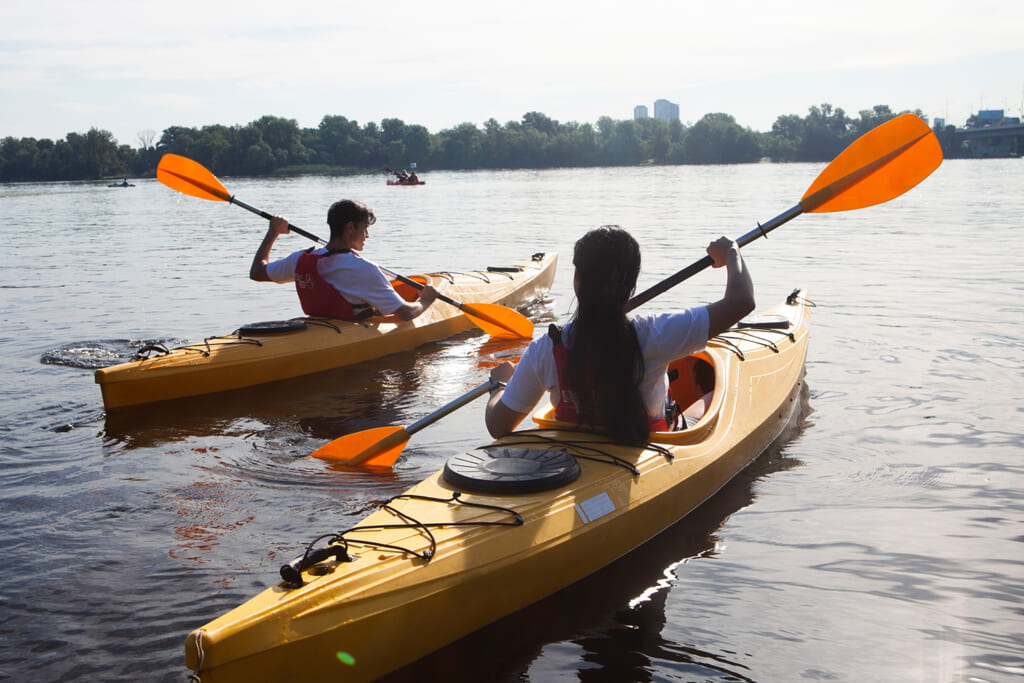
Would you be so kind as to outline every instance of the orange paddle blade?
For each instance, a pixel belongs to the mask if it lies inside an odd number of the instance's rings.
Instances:
[[[530,320],[518,312],[507,307],[497,304],[481,304],[462,304],[460,308],[472,322],[492,337],[502,339],[533,339],[534,325]]]
[[[188,195],[215,201],[231,201],[231,196],[217,178],[208,170],[200,164],[188,158],[173,154],[165,154],[161,159],[157,168],[157,179],[162,183],[171,188]]]
[[[906,113],[876,127],[853,142],[820,174],[801,199],[800,205],[804,212],[835,212],[863,208],[882,203],[901,195],[921,182],[941,164],[943,158],[939,142],[927,124],[917,115]]]
[[[411,436],[404,427],[389,426],[367,430],[347,435],[329,442],[312,453],[312,457],[329,460],[346,465],[368,465],[386,467],[393,465]]]

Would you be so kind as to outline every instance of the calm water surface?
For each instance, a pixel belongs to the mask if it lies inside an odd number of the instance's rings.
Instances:
[[[783,439],[709,503],[643,548],[598,574],[396,674],[392,680],[523,681],[1024,681],[1024,161],[948,161],[921,186],[890,204],[844,214],[804,215],[744,250],[764,306],[803,286],[815,302],[804,414]],[[187,633],[275,582],[278,568],[313,537],[349,527],[375,506],[436,470],[451,454],[485,443],[481,401],[416,434],[391,475],[337,472],[303,456],[340,434],[390,424],[408,424],[482,381],[502,350],[477,333],[324,375],[119,415],[105,415],[91,368],[131,354],[143,340],[177,344],[236,329],[240,324],[299,315],[293,289],[248,281],[248,265],[266,224],[239,208],[182,196],[150,180],[131,188],[62,184],[0,186],[0,371],[0,551],[6,572],[0,599],[0,680],[186,680],[182,644]],[[550,298],[526,311],[539,323],[565,319],[571,307],[571,244],[583,231],[605,222],[629,226],[644,247],[643,288],[700,257],[708,240],[723,233],[735,237],[794,205],[823,166],[801,164],[424,174],[424,187],[385,187],[383,176],[281,180],[224,179],[236,196],[326,237],[325,207],[345,195],[368,202],[378,213],[366,254],[400,273],[469,269],[512,263],[537,251],[558,251],[562,263]],[[649,311],[708,301],[719,295],[725,276],[709,271],[645,305]],[[275,256],[307,244],[293,235],[278,241]]]

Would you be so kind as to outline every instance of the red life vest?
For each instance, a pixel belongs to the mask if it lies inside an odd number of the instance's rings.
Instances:
[[[568,351],[561,339],[561,330],[552,323],[549,327],[549,334],[553,343],[553,354],[558,375],[560,398],[554,410],[556,420],[578,424],[582,422],[580,418],[580,404],[576,393],[569,383],[568,366]],[[648,417],[650,431],[670,431],[664,417]],[[601,420],[595,420],[595,424],[601,425]]]
[[[317,263],[321,258],[338,253],[350,253],[349,250],[332,250],[324,254],[314,254],[311,249],[300,256],[295,270],[294,281],[303,311],[307,316],[318,316],[354,320],[365,318],[373,313],[372,308],[365,304],[353,305],[318,273]]]

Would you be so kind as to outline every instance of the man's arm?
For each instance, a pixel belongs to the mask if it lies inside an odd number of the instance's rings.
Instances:
[[[289,232],[288,220],[280,216],[274,216],[270,221],[270,225],[267,232],[256,253],[250,268],[250,278],[255,281],[271,281],[267,271],[267,266],[270,260],[270,253],[278,236]]]
[[[438,292],[430,285],[425,285],[420,292],[416,301],[404,303],[403,305],[393,312],[393,315],[404,321],[412,320],[422,314],[436,299]]]

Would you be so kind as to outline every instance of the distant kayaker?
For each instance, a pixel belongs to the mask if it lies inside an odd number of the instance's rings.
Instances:
[[[328,212],[327,220],[332,236],[325,247],[296,251],[284,258],[270,262],[269,255],[278,236],[289,233],[288,220],[280,216],[272,217],[268,231],[254,256],[249,277],[255,281],[294,282],[303,310],[307,315],[359,319],[373,315],[394,315],[405,322],[421,315],[436,299],[438,293],[430,284],[423,287],[416,301],[408,302],[400,296],[377,265],[359,255],[369,235],[369,226],[375,223],[375,214],[364,204],[351,200],[342,200],[332,205]]]
[[[573,263],[576,269],[573,283],[578,305],[571,321],[562,331],[555,328],[532,342],[516,367],[507,361],[491,370],[491,379],[508,385],[493,390],[486,409],[486,425],[494,438],[510,433],[530,413],[546,391],[550,392],[557,419],[602,429],[620,443],[642,445],[648,442],[650,431],[666,431],[665,408],[668,387],[667,366],[674,360],[703,349],[707,341],[735,324],[755,308],[753,282],[735,242],[723,236],[706,247],[715,268],[726,267],[727,283],[723,298],[713,303],[674,313],[626,315],[625,308],[635,288],[641,259],[639,247],[632,235],[617,226],[603,226],[587,233],[575,243]],[[684,414],[694,421],[705,411],[710,395],[685,409]]]

